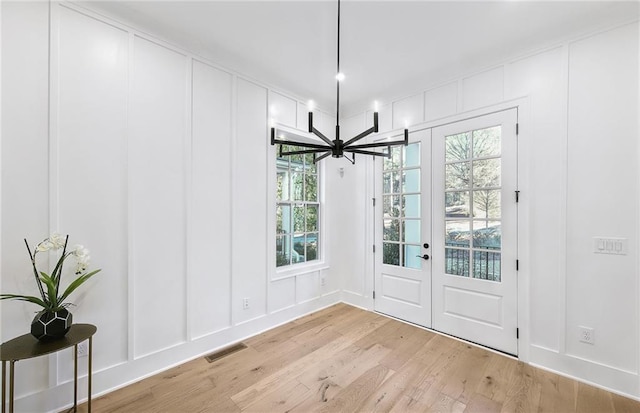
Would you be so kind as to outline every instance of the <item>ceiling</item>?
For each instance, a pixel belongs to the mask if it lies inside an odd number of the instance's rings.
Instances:
[[[386,102],[527,53],[612,25],[639,19],[639,2],[531,1],[371,1],[343,0],[341,8],[341,71],[347,76],[340,89],[341,114],[364,109],[375,100]],[[286,91],[301,99],[314,99],[322,109],[334,111],[336,103],[335,85],[336,59],[337,1],[140,1],[92,2],[91,6],[163,38],[167,39],[212,60],[222,66]]]

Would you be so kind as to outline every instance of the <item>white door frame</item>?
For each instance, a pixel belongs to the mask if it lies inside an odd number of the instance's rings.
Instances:
[[[530,136],[530,98],[525,96],[482,108],[460,113],[452,116],[412,125],[409,129],[415,131],[433,128],[513,108],[517,109],[519,126],[517,159],[518,165],[518,176],[517,181],[520,194],[520,200],[518,208],[518,257],[519,261],[518,282],[518,310],[519,350],[518,359],[524,362],[528,362],[530,357],[530,302],[529,298],[530,284],[530,244],[529,240],[530,228],[530,216],[528,199],[529,193],[529,179],[528,142]],[[365,296],[361,302],[362,306],[374,312],[374,303],[372,295],[375,285],[374,256],[372,248],[375,242],[375,215],[372,200],[375,195],[375,183],[376,177],[373,159],[366,159],[366,172],[369,178],[366,183],[366,208],[367,230],[365,236],[367,248],[366,270],[369,275],[365,280]]]

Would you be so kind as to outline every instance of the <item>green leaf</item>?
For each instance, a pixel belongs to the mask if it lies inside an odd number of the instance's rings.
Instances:
[[[40,274],[40,280],[46,285],[47,289],[47,297],[49,302],[51,306],[56,307],[58,302],[56,294],[56,282],[52,277],[45,273],[41,271]]]
[[[0,300],[9,299],[13,299],[21,301],[25,301],[33,303],[43,307],[45,309],[49,309],[50,307],[49,305],[39,298],[38,297],[21,295],[11,294],[0,294]]]
[[[102,270],[99,269],[83,275],[82,275],[72,282],[66,289],[62,295],[57,302],[62,302],[76,289],[94,275]]]

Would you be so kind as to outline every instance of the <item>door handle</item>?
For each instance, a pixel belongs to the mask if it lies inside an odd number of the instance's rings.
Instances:
[[[428,254],[425,254],[421,256],[419,255],[418,255],[415,257],[421,258],[425,260],[428,260],[430,258]]]

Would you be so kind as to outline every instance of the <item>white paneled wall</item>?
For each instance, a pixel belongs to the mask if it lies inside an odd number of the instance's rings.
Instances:
[[[3,124],[2,247],[2,263],[1,290],[33,294],[22,237],[36,243],[54,229],[71,234],[71,243],[84,243],[92,252],[92,267],[103,271],[72,296],[74,321],[96,324],[94,371],[94,394],[100,394],[214,350],[340,300],[338,279],[328,265],[310,272],[289,272],[286,278],[271,281],[275,238],[269,230],[276,217],[268,190],[276,179],[265,172],[275,165],[274,150],[268,143],[268,120],[270,109],[277,113],[278,121],[298,128],[299,108],[306,106],[294,98],[220,68],[181,49],[73,5],[53,3],[2,3],[3,102],[13,103],[2,107]],[[16,411],[58,411],[69,404],[73,371],[70,353],[19,363]],[[2,301],[2,342],[27,331],[35,308],[24,303]],[[318,128],[324,130],[336,120],[317,109]],[[47,91],[49,32],[51,36],[51,91],[49,100]],[[80,396],[84,398],[85,378],[81,378]],[[243,309],[242,299],[249,298],[249,309]]]

